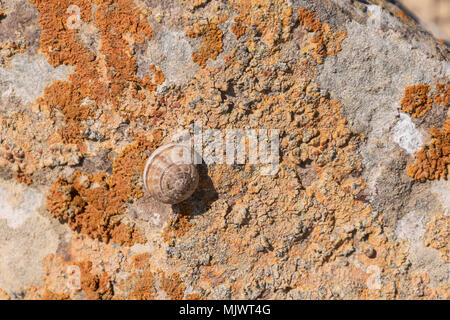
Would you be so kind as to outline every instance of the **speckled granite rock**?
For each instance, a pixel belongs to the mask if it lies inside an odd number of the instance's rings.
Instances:
[[[227,2],[211,0],[57,0],[0,0],[0,299],[450,299],[449,221],[450,215],[448,168],[450,162],[449,77],[448,46],[427,33],[394,3],[381,0],[231,0]],[[180,137],[180,131],[191,132],[200,126],[203,130],[203,159],[199,187],[191,198],[174,206],[156,202],[143,189],[142,172],[147,158],[156,148]],[[266,166],[248,163],[229,165],[211,158],[209,129],[224,137],[228,129],[279,130],[279,168],[268,175]]]

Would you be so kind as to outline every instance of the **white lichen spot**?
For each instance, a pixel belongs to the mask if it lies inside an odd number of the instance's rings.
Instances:
[[[431,190],[437,197],[440,203],[444,210],[444,214],[448,217],[450,217],[450,181],[440,180],[432,183]]]
[[[395,232],[396,237],[399,238],[406,239],[412,241],[416,241],[420,240],[423,236],[425,232],[423,217],[421,214],[415,211],[409,212],[397,222],[397,226]]]
[[[15,190],[8,190],[0,186],[0,219],[6,219],[9,227],[15,229],[23,225],[26,220],[35,213],[36,209],[40,206],[42,199],[42,194],[32,189],[28,188],[22,190],[15,188]]]
[[[382,9],[380,6],[376,5],[369,5],[367,8],[368,19],[367,22],[368,26],[371,26],[376,28],[377,29],[381,28],[382,20]]]
[[[395,142],[409,154],[412,155],[421,149],[423,145],[422,136],[420,132],[416,128],[410,117],[408,115],[401,113],[400,115],[400,119],[397,123],[393,129],[392,138],[394,142]]]
[[[157,87],[161,91],[163,87],[170,84],[182,84],[190,80],[192,76],[198,70],[198,66],[192,61],[192,48],[184,32],[176,32],[163,27],[161,31],[150,42],[144,54],[138,54],[138,76],[143,77],[149,70],[148,66],[153,64],[159,67],[164,74],[165,80],[162,86]]]
[[[0,89],[3,85],[3,90],[0,94],[0,99],[6,99],[13,95],[20,97],[25,103],[32,103],[43,94],[44,89],[50,85],[55,80],[66,81],[73,68],[66,66],[60,66],[53,68],[45,59],[44,55],[37,55],[30,57],[23,55],[16,55],[7,67],[0,67]]]

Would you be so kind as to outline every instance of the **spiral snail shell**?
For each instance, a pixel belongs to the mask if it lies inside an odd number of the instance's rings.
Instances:
[[[179,144],[168,144],[157,149],[152,153],[146,164],[143,175],[144,185],[153,198],[163,203],[174,204],[181,202],[189,198],[194,192],[197,187],[199,179],[197,168],[193,162],[194,156],[192,149],[185,145]]]

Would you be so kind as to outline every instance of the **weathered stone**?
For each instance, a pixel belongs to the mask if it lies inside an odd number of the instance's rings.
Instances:
[[[390,0],[266,0],[201,1],[111,0],[0,0],[0,299],[364,299],[447,299],[450,288],[449,239],[450,185],[447,179],[450,160],[450,123],[449,116],[450,82],[449,47],[429,34]],[[214,151],[199,168],[201,182],[191,198],[174,206],[159,203],[143,190],[142,172],[147,159],[158,146],[190,136],[202,150]],[[229,129],[249,130],[269,138],[272,129],[278,130],[279,156],[253,158],[248,152],[240,163],[231,164],[221,157]],[[203,141],[197,138],[201,126]]]

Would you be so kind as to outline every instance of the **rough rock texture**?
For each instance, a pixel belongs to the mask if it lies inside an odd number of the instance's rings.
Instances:
[[[392,2],[380,0],[234,0],[226,1],[204,0],[0,0],[0,298],[23,299],[440,299],[450,299],[450,262],[449,258],[450,184],[447,179],[450,160],[450,71],[448,46],[432,37]],[[156,202],[143,191],[142,171],[147,157],[158,147],[174,139],[181,129],[193,130],[194,121],[205,129],[279,129],[279,171],[269,176],[262,165],[213,163],[205,156],[196,193],[184,203],[171,206]]]

